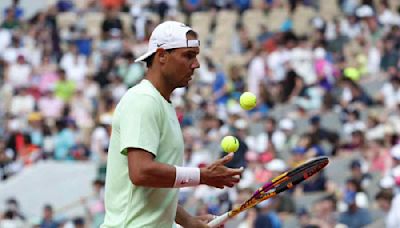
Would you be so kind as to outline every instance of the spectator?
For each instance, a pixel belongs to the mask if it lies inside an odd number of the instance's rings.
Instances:
[[[355,131],[351,133],[351,138],[346,142],[341,145],[337,155],[340,156],[350,156],[365,149],[366,145],[365,136],[363,132],[361,131]]]
[[[103,38],[106,39],[110,39],[112,33],[116,33],[117,32],[121,33],[123,28],[122,26],[122,22],[119,18],[117,14],[118,12],[116,8],[111,8],[113,7],[108,8],[107,6],[106,16],[102,24],[102,30]]]
[[[400,198],[398,194],[394,195],[391,189],[386,190],[382,189],[376,196],[376,199],[380,208],[384,211],[385,215],[385,227],[390,228],[394,228],[400,225],[399,214],[399,209],[398,207]]]
[[[290,70],[286,75],[284,80],[280,83],[282,83],[282,93],[281,102],[285,102],[284,103],[293,101],[296,97],[305,95],[304,94],[304,82],[302,78],[294,71]]]
[[[6,148],[9,149],[8,152],[8,156],[14,161],[19,160],[21,155],[25,153],[28,149],[28,145],[32,142],[31,141],[30,135],[25,132],[24,131],[24,122],[20,119],[15,118],[10,120],[9,126],[10,132],[10,136],[9,136],[6,144]]]
[[[88,33],[87,29],[83,29],[85,28],[81,29],[80,28],[79,35],[75,40],[74,42],[77,48],[79,54],[83,55],[87,57],[90,57],[92,50],[93,42],[92,38]]]
[[[144,70],[142,66],[138,63],[134,63],[135,56],[131,53],[130,52],[125,54],[124,59],[121,59],[121,62],[118,67],[118,76],[123,78],[124,83],[127,87],[131,87],[137,84],[144,76]]]
[[[399,59],[399,55],[395,48],[394,47],[394,40],[387,38],[383,42],[383,51],[382,58],[380,64],[382,70],[387,71],[391,68],[395,68],[397,66]]]
[[[261,154],[265,153],[267,154],[273,152],[269,155],[270,157],[269,161],[276,156],[275,152],[283,150],[284,143],[286,139],[284,133],[278,129],[277,124],[275,119],[271,117],[267,117],[264,122],[264,131],[257,135],[253,136],[247,136],[246,141],[250,147],[250,149],[256,152]]]
[[[13,115],[23,117],[21,116],[26,116],[30,113],[34,111],[35,105],[36,103],[34,98],[29,92],[28,88],[26,87],[20,87],[15,90],[15,94],[11,101],[10,108],[10,113]]]
[[[65,105],[63,100],[60,98],[55,96],[54,89],[55,88],[51,88],[44,91],[38,101],[38,109],[43,116],[47,119],[52,119],[54,120],[60,118]],[[49,107],[53,107],[51,109],[47,108]]]
[[[247,80],[248,90],[253,93],[258,97],[260,93],[259,91],[260,85],[264,83],[265,73],[265,67],[266,69],[265,62],[265,58],[264,54],[261,49],[256,49],[254,52],[254,56],[251,60],[249,64],[248,73],[247,71],[248,77],[248,82]]]
[[[310,127],[309,131],[308,131],[311,136],[312,139],[318,144],[322,143],[323,142],[327,142],[331,145],[332,149],[328,154],[335,155],[339,142],[339,135],[335,132],[328,129],[322,126],[321,125],[321,117],[318,115],[314,115],[309,119]]]
[[[55,220],[53,217],[53,212],[54,214],[53,208],[51,205],[47,204],[43,207],[43,211],[42,220],[40,224],[40,227],[43,228],[57,228],[59,227],[59,223],[55,221]]]
[[[353,178],[349,178],[346,182],[346,185],[345,194],[349,192],[355,192],[355,202],[359,208],[368,208],[369,204],[369,200],[367,195],[364,190],[361,184],[363,184],[358,180]]]
[[[184,0],[183,3],[183,11],[188,17],[194,12],[199,11],[203,8],[203,4],[204,4],[203,0]]]
[[[24,15],[24,10],[23,8],[19,6],[20,1],[18,0],[13,0],[11,6],[7,7],[4,11],[4,14],[6,18],[9,12],[10,11],[14,11],[14,16],[16,20],[20,20],[23,19]]]
[[[56,123],[57,127],[57,132],[58,132],[55,137],[55,145],[54,158],[57,160],[64,160],[71,159],[71,155],[70,153],[72,149],[76,144],[76,141],[74,133],[72,127],[73,129],[74,122],[71,120],[61,120]]]
[[[327,226],[327,227],[331,226],[335,226],[337,223],[338,218],[337,207],[336,203],[337,205],[336,199],[334,195],[329,195],[320,199],[315,203],[314,212],[315,214],[314,223],[318,224],[321,226]]]
[[[6,210],[13,213],[14,219],[22,221],[22,222],[26,220],[25,216],[22,214],[20,206],[18,200],[14,198],[8,198],[6,201]]]
[[[124,1],[125,0],[102,0],[101,3],[102,7],[105,9],[112,9],[119,10],[119,8],[123,5]]]
[[[39,80],[38,85],[40,92],[44,92],[44,91],[53,89],[55,85],[55,84],[58,80],[58,75],[56,74],[57,70],[57,68],[56,64],[52,61],[51,56],[45,56],[42,57],[41,65],[40,65],[34,69],[34,74],[38,76]]]
[[[348,226],[349,227],[360,228],[371,223],[372,219],[370,213],[368,209],[360,208],[357,206],[356,201],[356,192],[355,192],[350,191],[345,193],[344,200],[348,208],[345,212],[340,213],[338,221],[343,224]]]
[[[75,92],[77,86],[75,81],[69,80],[68,80],[64,69],[59,69],[57,73],[58,73],[59,77],[59,81],[55,84],[54,92],[56,97],[60,99],[64,102],[69,102]]]
[[[344,123],[343,128],[343,132],[346,137],[350,136],[354,131],[365,131],[366,127],[365,123],[359,118],[361,118],[360,114],[358,110],[349,110],[347,114],[347,121]]]
[[[20,27],[21,26],[19,21],[16,15],[17,12],[18,14],[18,11],[16,11],[11,8],[10,8],[6,10],[5,20],[2,22],[1,27],[7,29],[12,30]]]
[[[17,217],[13,211],[6,211],[4,214],[3,218],[4,219],[0,220],[0,227],[8,227],[23,228],[25,225],[21,220],[17,218]]]
[[[390,109],[394,109],[396,108],[398,103],[398,99],[400,96],[400,79],[397,77],[391,77],[389,81],[385,83],[379,92],[379,93],[376,99],[379,102],[385,105],[386,108]]]
[[[353,107],[362,109],[366,105],[372,105],[373,103],[372,99],[369,96],[358,84],[353,81],[349,79],[343,79],[342,82],[343,88],[343,92],[341,102],[342,107],[346,108],[349,107]]]
[[[86,75],[88,68],[86,61],[87,61],[85,56],[80,54],[79,54],[78,50],[76,46],[71,44],[69,47],[69,51],[64,54],[60,61],[60,65],[62,69],[66,72],[67,79],[73,81],[79,85],[81,84],[86,76]]]
[[[6,83],[10,83],[13,87],[27,87],[31,86],[32,67],[25,61],[25,57],[22,55],[18,55],[16,63],[11,64],[6,74]]]
[[[367,189],[369,185],[372,178],[372,177],[369,173],[364,170],[366,170],[365,167],[362,167],[362,163],[358,160],[352,160],[350,164],[350,166],[351,178],[360,185],[361,188],[366,189]]]
[[[87,215],[88,215],[90,223],[90,225],[91,223],[93,228],[98,227],[101,225],[104,220],[105,213],[104,202],[103,197],[104,199],[104,181],[99,179],[97,179],[92,183],[94,194],[92,197],[88,198],[82,199],[82,201],[85,207]],[[84,227],[84,221],[80,221],[79,223]]]
[[[216,104],[222,106],[222,105],[226,105],[228,100],[228,88],[226,75],[211,62],[208,63],[208,68],[211,73],[215,75],[214,77],[215,77],[213,84],[213,99]]]
[[[282,227],[282,224],[279,218],[274,209],[275,203],[274,199],[272,198],[257,205],[258,209],[260,210],[255,220],[254,225],[255,228],[269,227],[274,228],[278,228]]]

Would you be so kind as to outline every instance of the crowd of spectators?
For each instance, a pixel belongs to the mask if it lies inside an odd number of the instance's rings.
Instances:
[[[371,223],[386,222],[387,227],[400,227],[400,140],[400,3],[388,0],[327,0],[338,7],[338,14],[328,19],[320,10],[325,1],[311,0],[222,0],[216,1],[194,0],[149,0],[137,1],[119,0],[83,1],[61,0],[28,18],[17,0],[2,12],[0,34],[0,182],[14,177],[26,167],[45,160],[95,162],[99,167],[98,178],[92,182],[95,194],[81,202],[87,213],[77,218],[60,219],[62,215],[54,215],[52,205],[43,205],[43,218],[33,223],[18,208],[18,195],[8,200],[4,211],[0,212],[0,227],[24,227],[29,224],[42,227],[98,227],[104,215],[102,192],[113,109],[123,94],[145,76],[145,66],[134,62],[135,57],[144,52],[152,28],[162,20],[180,20],[191,25],[195,13],[207,13],[212,21],[202,44],[201,65],[189,87],[176,90],[172,98],[183,132],[185,143],[185,165],[200,167],[222,156],[219,144],[222,137],[229,134],[234,135],[240,140],[240,147],[228,167],[246,167],[239,185],[231,189],[214,189],[204,186],[181,189],[180,201],[192,214],[221,213],[244,201],[262,183],[309,158],[325,155],[333,160],[348,160],[350,165],[335,172],[343,173],[346,179],[339,183],[323,172],[293,190],[265,202],[230,221],[226,227],[282,227],[292,218],[299,227],[333,227],[338,224],[353,228],[364,227]],[[237,15],[227,53],[223,53],[224,59],[234,55],[243,57],[242,64],[229,64],[214,57],[212,42],[220,36],[215,31],[217,14],[228,11]],[[267,15],[283,10],[289,13],[277,29],[268,28],[271,21],[264,21],[255,37],[249,34],[251,29],[242,22],[243,15],[252,9]],[[297,33],[293,14],[301,7],[317,12],[307,23],[310,33]],[[243,91],[251,91],[258,96],[257,108],[250,111],[243,111],[238,104],[238,98]],[[104,15],[97,28],[92,28],[85,16],[95,12]],[[318,193],[325,193],[305,207],[297,205],[302,197]],[[73,22],[65,26],[68,17],[61,17],[73,12]],[[272,114],[282,107],[288,108],[277,116]],[[372,185],[377,185],[377,191],[371,196]],[[328,114],[336,116],[338,120],[325,118]],[[374,176],[378,176],[381,181],[373,182]]]

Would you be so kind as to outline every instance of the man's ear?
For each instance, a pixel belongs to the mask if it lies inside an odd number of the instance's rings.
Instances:
[[[166,50],[161,48],[160,47],[157,51],[159,55],[159,59],[160,63],[166,63],[168,59],[168,54]]]

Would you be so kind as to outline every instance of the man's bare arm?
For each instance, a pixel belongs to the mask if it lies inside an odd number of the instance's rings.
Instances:
[[[158,162],[154,159],[154,155],[142,149],[132,148],[128,148],[128,160],[129,176],[133,184],[139,186],[161,188],[174,188],[176,169],[174,166]],[[218,160],[206,167],[200,169],[200,183],[219,188],[232,187],[239,182],[239,176],[243,170],[241,169],[233,169],[223,166],[232,159],[233,155],[228,155],[223,158]]]

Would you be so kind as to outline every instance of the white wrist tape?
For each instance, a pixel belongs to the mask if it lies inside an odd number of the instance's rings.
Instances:
[[[175,180],[174,187],[175,188],[187,187],[196,186],[200,184],[200,168],[187,167],[183,167],[175,166],[176,170],[176,176]]]

